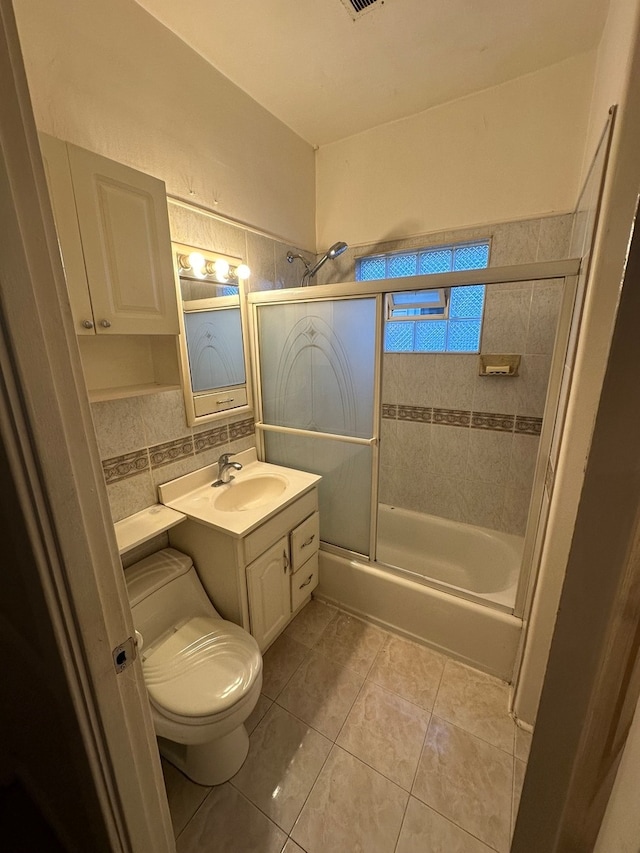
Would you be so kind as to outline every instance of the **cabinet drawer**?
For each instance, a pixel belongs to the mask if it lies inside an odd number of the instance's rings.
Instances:
[[[319,545],[319,513],[315,512],[301,524],[292,531],[291,536],[291,555],[292,571],[295,573],[312,555],[318,551]]]
[[[195,416],[202,416],[225,410],[247,405],[247,394],[245,386],[231,389],[224,389],[216,393],[202,394],[193,394]]]
[[[274,542],[284,535],[312,513],[318,509],[317,494],[317,489],[314,487],[290,505],[281,510],[271,519],[267,521],[244,539],[244,551],[245,563],[250,563],[268,548]]]
[[[318,553],[316,552],[300,569],[291,576],[291,607],[293,612],[297,609],[308,595],[315,589],[318,584]]]

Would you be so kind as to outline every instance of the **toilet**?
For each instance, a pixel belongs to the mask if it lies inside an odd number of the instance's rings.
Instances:
[[[151,710],[161,754],[196,783],[209,786],[224,783],[240,769],[248,753],[249,741],[244,722],[256,705],[262,685],[262,659],[257,643],[249,633],[237,625],[221,618],[207,596],[199,580],[191,558],[175,549],[166,548],[125,569],[125,577]]]

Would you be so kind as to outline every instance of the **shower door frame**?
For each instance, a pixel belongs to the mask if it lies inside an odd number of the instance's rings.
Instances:
[[[270,431],[338,440],[372,446],[372,476],[369,556],[322,541],[322,549],[344,556],[376,562],[380,416],[383,343],[383,323],[382,300],[387,293],[417,290],[428,290],[478,284],[488,285],[543,280],[563,280],[563,294],[549,375],[543,421],[524,542],[523,555],[513,615],[522,619],[530,606],[536,579],[541,546],[545,534],[547,517],[542,511],[548,461],[555,430],[562,428],[562,423],[556,423],[565,360],[581,262],[580,257],[563,260],[385,279],[253,292],[247,294],[253,387],[256,393],[255,418],[257,451],[260,458],[265,455],[264,433]],[[261,305],[335,300],[377,297],[376,359],[374,373],[373,437],[369,439],[313,432],[296,428],[275,426],[263,422],[262,395],[257,314]],[[492,602],[481,602],[490,607]]]
[[[380,392],[382,361],[383,299],[381,294],[358,291],[349,293],[327,293],[326,288],[336,288],[342,285],[324,285],[318,286],[251,293],[247,296],[250,307],[249,335],[251,354],[252,386],[255,390],[255,421],[258,457],[264,460],[265,452],[264,432],[270,432],[316,438],[322,440],[332,440],[362,446],[368,446],[372,449],[371,472],[369,556],[326,542],[322,543],[324,549],[334,550],[341,555],[347,553],[358,559],[370,560],[375,550],[377,535],[377,517],[380,423]],[[258,307],[264,304],[282,304],[304,302],[331,302],[375,298],[376,323],[375,334],[375,356],[373,381],[372,434],[370,438],[322,432],[263,423],[263,397],[259,354]],[[310,292],[322,287],[323,292],[310,298]],[[269,299],[251,298],[265,296],[272,295]]]

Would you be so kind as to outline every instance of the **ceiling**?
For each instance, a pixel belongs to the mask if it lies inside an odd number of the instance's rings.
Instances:
[[[136,0],[139,4],[248,94],[312,145],[320,146],[526,74],[593,48],[598,44],[610,0],[408,0],[377,0],[354,20],[346,7],[350,0],[233,0]]]

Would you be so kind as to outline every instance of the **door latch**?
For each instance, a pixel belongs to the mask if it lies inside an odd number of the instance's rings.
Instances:
[[[137,643],[132,636],[119,645],[114,648],[112,654],[116,673],[120,673],[125,669],[136,659],[137,653]]]

